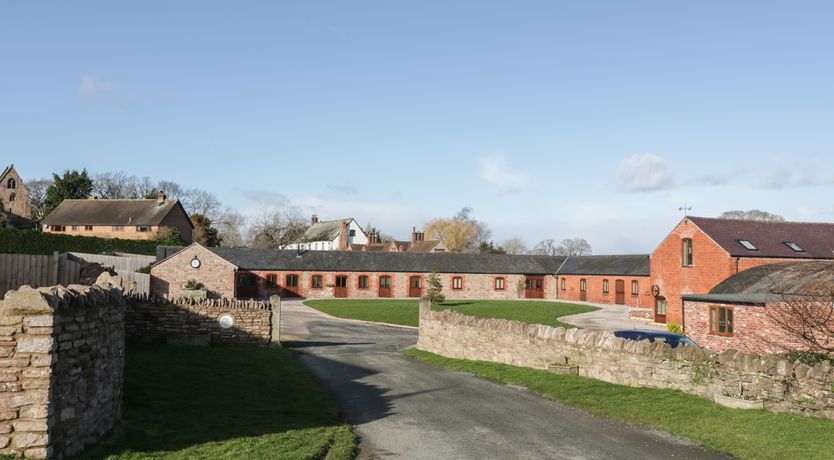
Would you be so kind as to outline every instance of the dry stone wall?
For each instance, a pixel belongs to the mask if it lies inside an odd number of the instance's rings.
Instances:
[[[788,360],[784,355],[759,355],[730,350],[717,354],[692,347],[672,348],[664,343],[636,342],[615,337],[610,331],[601,331],[557,328],[505,320],[477,318],[450,311],[434,312],[422,307],[421,312],[418,349],[453,358],[486,361],[546,370],[554,365],[578,366],[579,375],[618,384],[679,390],[711,399],[716,395],[737,395],[741,383],[745,397],[763,400],[767,409],[834,419],[834,367],[827,361],[811,366]]]
[[[109,431],[120,418],[121,409],[124,355],[124,300],[120,290],[111,284],[91,286],[72,285],[67,288],[22,288],[8,293],[0,309],[0,441],[0,454],[22,455],[32,458],[61,458],[74,455]]]

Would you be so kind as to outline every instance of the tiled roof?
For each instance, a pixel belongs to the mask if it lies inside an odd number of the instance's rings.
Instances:
[[[174,199],[168,199],[161,203],[155,199],[120,200],[98,199],[66,199],[44,219],[43,225],[137,225],[158,226],[174,210],[178,208],[185,213],[179,201]]]
[[[609,255],[587,256],[574,256],[568,257],[564,264],[559,270],[559,274],[574,275],[609,275],[632,276],[649,276],[649,256],[644,254],[638,255]]]
[[[834,223],[774,222],[768,222],[692,217],[687,217],[733,257],[793,258],[834,259]],[[753,244],[757,250],[749,250],[740,244],[742,240]],[[796,243],[803,251],[799,252],[792,250],[785,242]]]

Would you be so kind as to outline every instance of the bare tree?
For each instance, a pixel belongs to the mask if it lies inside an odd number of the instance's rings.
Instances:
[[[795,348],[804,349],[819,353],[834,354],[834,271],[831,266],[820,270],[817,264],[806,263],[793,270],[788,281],[777,289],[780,300],[766,305],[765,311],[768,318],[796,344]],[[776,343],[777,348],[784,348],[786,343]]]
[[[244,235],[245,222],[244,217],[231,208],[226,208],[222,213],[214,225],[218,230],[221,246],[226,247],[241,247],[245,245]]]
[[[26,184],[29,194],[29,198],[32,211],[32,220],[37,224],[43,220],[45,211],[45,201],[48,189],[54,181],[50,179],[35,179],[37,180],[27,181]]]
[[[212,220],[215,220],[221,208],[221,204],[219,200],[214,194],[195,188],[191,188],[186,190],[183,195],[178,197],[182,203],[184,208],[191,214],[200,214],[207,217]]]
[[[555,255],[564,256],[575,256],[592,255],[592,247],[585,239],[579,238],[573,238],[571,239],[565,239],[561,241],[555,251]]]
[[[297,208],[289,207],[276,207],[264,204],[258,214],[254,217],[248,233],[248,246],[253,248],[266,249],[281,249],[298,240],[304,234],[310,223],[303,217]]]
[[[558,246],[554,239],[546,239],[541,241],[535,245],[532,251],[534,254],[543,255],[548,255],[553,256],[557,255]]]
[[[785,221],[784,217],[764,211],[754,209],[745,211],[741,210],[733,210],[724,212],[718,216],[719,219],[738,220],[745,220],[765,222],[781,222]]]
[[[515,237],[503,241],[499,246],[507,252],[505,253],[515,255],[524,254],[528,252],[525,242],[519,238]]]

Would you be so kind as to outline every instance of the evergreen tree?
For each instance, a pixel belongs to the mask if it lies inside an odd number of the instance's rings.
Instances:
[[[427,281],[427,289],[426,293],[430,297],[432,304],[437,304],[445,302],[445,297],[442,293],[442,283],[439,276],[436,271],[432,271],[432,273],[428,276]]]
[[[214,247],[219,246],[222,241],[222,238],[219,234],[218,230],[212,226],[212,220],[201,214],[193,214],[190,218],[193,225],[194,225],[193,236],[193,241],[207,247]]]
[[[65,171],[62,177],[53,173],[53,184],[48,188],[44,202],[44,217],[50,214],[60,203],[66,199],[84,199],[90,197],[93,189],[93,183],[85,169],[80,172],[76,170],[69,171]]]

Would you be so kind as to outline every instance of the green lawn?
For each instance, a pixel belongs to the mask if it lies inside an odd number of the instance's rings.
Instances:
[[[82,454],[82,458],[137,459],[192,459],[196,458],[229,459],[353,459],[356,440],[348,425],[342,421],[339,408],[319,386],[313,376],[284,349],[232,347],[131,346],[126,354],[123,412],[122,422],[107,437]]]
[[[545,371],[492,363],[446,358],[430,353],[412,349],[405,353],[430,364],[470,373],[485,379],[522,386],[549,398],[601,415],[662,430],[685,437],[715,451],[727,453],[742,459],[834,459],[834,421],[759,410],[728,409],[705,399],[678,391],[628,387],[576,376],[558,375]]]
[[[599,308],[590,306],[556,302],[513,300],[509,301],[497,300],[470,301],[450,301],[434,306],[434,310],[452,310],[471,316],[516,320],[525,322],[570,328],[574,326],[558,321],[558,317],[597,310]],[[336,317],[410,326],[418,326],[419,300],[359,299],[328,299],[326,300],[311,300],[304,302],[304,304]]]

